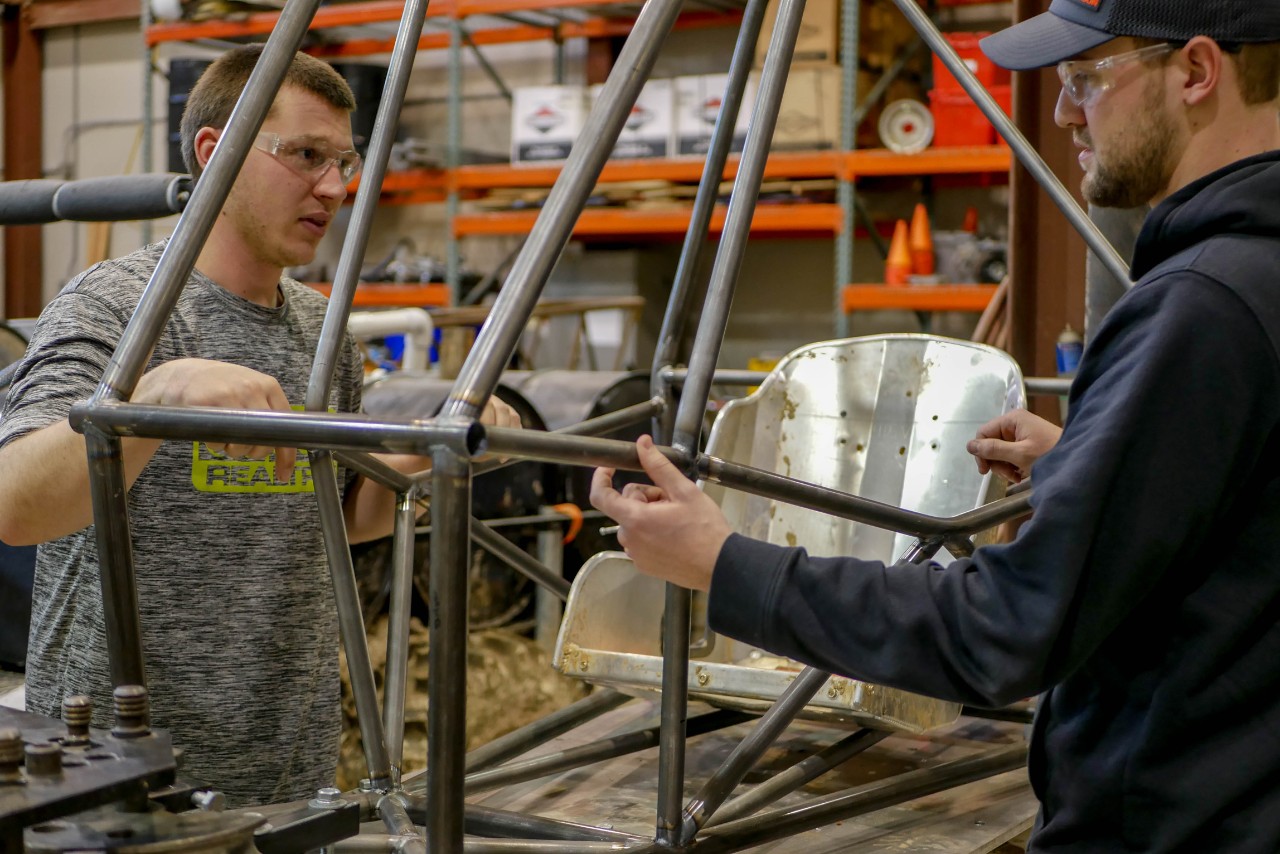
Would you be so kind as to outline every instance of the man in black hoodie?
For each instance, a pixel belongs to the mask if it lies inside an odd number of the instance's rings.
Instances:
[[[1031,852],[1280,852],[1280,487],[1280,40],[1280,3],[1272,0],[1053,0],[1049,12],[988,38],[982,46],[998,63],[1015,69],[1059,64],[1063,87],[1054,117],[1080,144],[1085,196],[1100,206],[1154,205],[1134,251],[1133,288],[1113,308],[1086,352],[1071,392],[1071,414],[1063,433],[1022,413],[986,430],[974,448],[980,465],[1017,478],[1035,470],[1034,516],[1012,544],[985,547],[945,568],[819,557],[733,535],[715,505],[642,439],[639,454],[656,486],[612,490],[609,469],[596,472],[592,503],[621,523],[620,540],[642,571],[710,593],[710,622],[719,632],[844,675],[977,705],[997,705],[1044,692],[1034,728],[1029,774],[1042,804]]]

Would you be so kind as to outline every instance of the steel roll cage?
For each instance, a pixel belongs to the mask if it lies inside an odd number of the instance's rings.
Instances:
[[[358,796],[368,814],[381,816],[388,832],[338,842],[334,851],[531,852],[653,851],[673,847],[701,852],[730,851],[1023,765],[1025,747],[1003,749],[818,800],[802,810],[777,809],[716,823],[714,815],[755,757],[775,739],[821,681],[814,672],[799,678],[695,800],[685,806],[684,787],[690,592],[667,584],[661,726],[634,743],[660,746],[657,822],[653,839],[464,804],[468,778],[618,704],[612,692],[503,738],[503,748],[480,761],[465,753],[466,577],[471,538],[490,539],[470,518],[472,474],[495,466],[472,461],[483,449],[516,458],[639,469],[635,445],[582,435],[650,418],[661,450],[690,476],[918,537],[917,558],[945,544],[968,554],[971,534],[1028,512],[1030,493],[1026,490],[952,519],[930,517],[698,452],[703,417],[712,382],[750,382],[760,375],[715,370],[805,0],[781,0],[688,369],[675,367],[683,321],[692,311],[694,279],[764,15],[765,0],[748,0],[729,72],[729,80],[701,180],[652,367],[653,400],[559,434],[486,428],[477,419],[507,363],[680,9],[680,0],[647,0],[628,39],[438,418],[401,422],[327,413],[325,407],[428,0],[406,3],[307,391],[305,413],[272,413],[146,406],[128,401],[321,0],[289,0],[92,399],[76,408],[71,423],[85,435],[113,685],[146,684],[120,439],[127,436],[297,445],[311,451],[317,495],[368,770],[367,787]],[[398,493],[385,708],[379,711],[334,470],[333,457]],[[422,797],[408,794],[401,776],[414,504],[426,494],[432,498],[428,758]],[[1103,262],[1124,279],[1128,270],[1116,253],[914,0],[893,0]],[[433,467],[415,475],[401,475],[369,455],[376,450],[430,454]],[[563,598],[565,588],[535,559],[508,559]],[[517,839],[463,839],[467,830],[479,828]]]

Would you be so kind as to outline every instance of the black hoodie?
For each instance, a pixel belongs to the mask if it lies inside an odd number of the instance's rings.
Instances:
[[[1140,280],[1115,306],[1087,350],[1071,391],[1071,415],[1059,444],[1033,467],[1035,515],[1012,544],[984,548],[946,567],[810,558],[805,552],[732,536],[719,555],[711,589],[710,620],[717,631],[837,673],[952,700],[992,707],[1045,691],[1034,729],[1029,775],[1043,805],[1031,852],[1212,852],[1274,854],[1280,850],[1280,330],[1280,152],[1242,160],[1175,193],[1150,213],[1136,248],[1133,275]]]

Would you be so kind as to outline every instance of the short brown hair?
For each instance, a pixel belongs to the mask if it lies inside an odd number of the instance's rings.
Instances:
[[[201,76],[190,93],[180,124],[181,149],[184,163],[193,177],[199,177],[201,169],[194,152],[195,136],[202,127],[225,128],[232,111],[261,55],[264,45],[256,44],[233,49],[216,60]],[[350,112],[356,108],[355,98],[345,79],[327,63],[299,51],[291,62],[282,85],[293,85],[318,96],[335,107]]]
[[[1240,92],[1245,105],[1256,105],[1268,103],[1280,97],[1280,43],[1274,42],[1244,44],[1234,58],[1236,65]]]

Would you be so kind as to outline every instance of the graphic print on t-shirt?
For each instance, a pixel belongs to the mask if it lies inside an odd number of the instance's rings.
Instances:
[[[229,458],[224,454],[212,451],[202,442],[194,442],[193,446],[192,485],[199,492],[238,493],[313,493],[314,487],[308,451],[299,449],[291,480],[286,483],[276,483],[275,478],[275,453],[264,460],[246,460]]]

